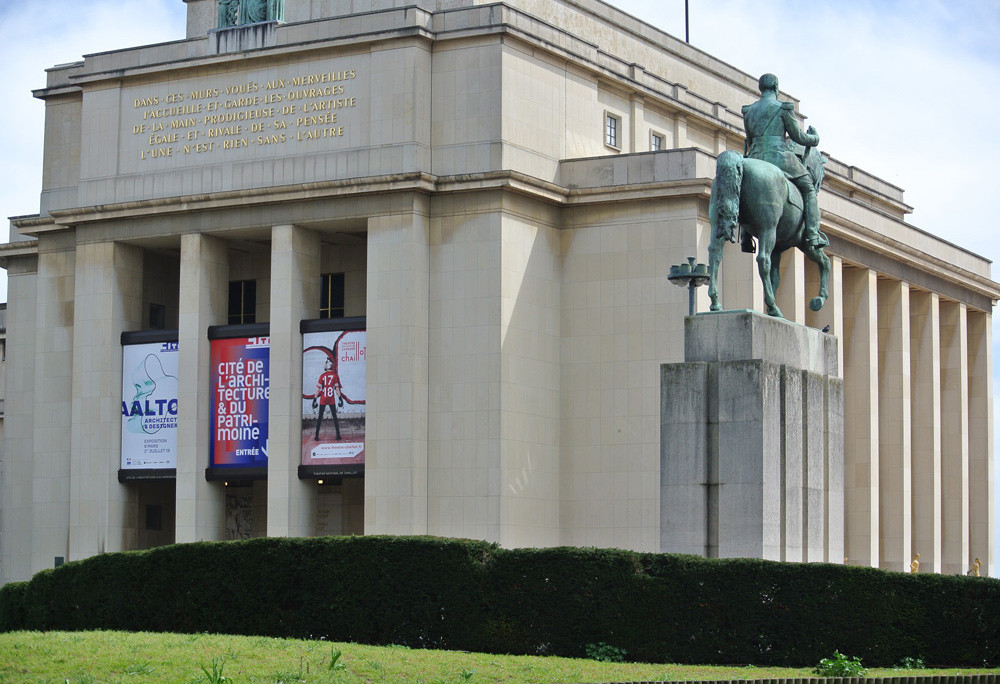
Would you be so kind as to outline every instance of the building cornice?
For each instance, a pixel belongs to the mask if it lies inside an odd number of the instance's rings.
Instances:
[[[431,195],[502,190],[515,193],[560,207],[569,208],[612,203],[660,201],[685,197],[701,201],[707,206],[713,179],[701,174],[710,155],[693,149],[688,150],[563,161],[576,167],[573,177],[587,178],[579,169],[597,169],[594,178],[612,178],[607,182],[579,182],[570,187],[546,181],[511,170],[440,177],[421,172],[319,182],[288,186],[155,199],[53,211],[49,217],[20,217],[11,221],[22,235],[35,236],[103,222],[126,221],[196,212],[218,211],[251,205],[274,205],[386,193],[415,192]],[[1000,300],[1000,284],[840,215],[826,208],[823,213],[823,228],[834,238],[856,246],[866,253],[884,256],[993,301]],[[628,182],[626,170],[618,169],[625,182],[616,182],[612,165],[646,164],[650,169],[659,162],[664,169],[669,165],[656,155],[685,157],[686,163],[676,163],[673,177],[649,171],[646,182]],[[36,253],[37,241],[0,245],[0,258]],[[916,229],[884,213],[882,217],[904,233]],[[963,249],[967,255],[983,259]]]
[[[545,52],[554,58],[571,63],[610,86],[623,88],[700,126],[719,131],[738,142],[744,140],[741,115],[678,84],[666,80],[639,65],[631,63],[566,30],[503,2],[431,12],[415,5],[365,13],[368,23],[376,26],[366,31],[344,30],[357,25],[357,14],[281,25],[282,43],[233,53],[207,54],[208,39],[201,38],[88,55],[83,61],[51,69],[50,73],[67,72],[62,82],[32,92],[39,98],[70,94],[91,87],[137,79],[150,79],[180,70],[195,74],[230,68],[235,63],[283,59],[289,55],[331,50],[359,52],[383,42],[406,40],[427,43],[502,37]],[[852,166],[831,159],[831,182],[842,185],[841,192],[899,218],[913,209],[902,201],[902,190]],[[666,34],[618,11],[615,16],[598,16],[599,21],[607,21],[646,44],[682,57],[676,45],[671,47]],[[699,52],[698,67],[726,80],[734,87],[746,90],[749,76],[720,61],[721,68],[708,68],[711,59]],[[587,2],[572,2],[579,10],[591,14],[605,6]],[[125,66],[111,65],[117,60],[130,62]],[[306,38],[319,32],[324,38]],[[315,31],[322,24],[326,30]]]

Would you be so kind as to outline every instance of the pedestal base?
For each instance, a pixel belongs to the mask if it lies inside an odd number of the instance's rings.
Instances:
[[[844,544],[843,475],[843,384],[837,369],[837,337],[804,326],[745,310],[689,316],[685,321],[685,362],[661,366],[661,550],[717,557],[751,557],[792,561],[842,561]]]

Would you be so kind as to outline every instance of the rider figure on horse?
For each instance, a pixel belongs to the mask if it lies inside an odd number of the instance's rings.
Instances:
[[[768,73],[759,78],[761,97],[757,102],[742,108],[746,138],[746,157],[769,162],[780,168],[788,179],[800,190],[804,205],[803,243],[812,246],[824,246],[829,243],[819,231],[819,213],[815,181],[807,170],[802,161],[789,147],[786,136],[796,143],[808,148],[818,145],[819,137],[811,125],[804,134],[795,121],[793,103],[777,100],[778,80],[775,75]],[[744,251],[753,251],[753,242],[751,237],[744,233],[743,244]]]

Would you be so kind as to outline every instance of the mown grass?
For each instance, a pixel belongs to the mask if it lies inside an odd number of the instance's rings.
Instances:
[[[206,634],[161,634],[106,632],[13,632],[0,635],[0,683],[27,682],[77,683],[202,682],[337,683],[385,682],[444,683],[633,682],[637,681],[751,679],[813,676],[809,669],[616,663],[553,657],[507,656],[449,651],[413,650],[403,647],[378,647],[344,643]],[[900,676],[908,674],[947,674],[1000,673],[1000,669],[967,669],[959,670],[870,670],[870,676]]]

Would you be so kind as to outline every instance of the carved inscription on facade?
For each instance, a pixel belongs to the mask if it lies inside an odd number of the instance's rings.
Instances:
[[[134,97],[133,109],[136,115],[131,133],[140,139],[138,158],[146,160],[274,145],[283,146],[327,138],[342,138],[345,134],[344,114],[359,104],[350,87],[358,72],[349,69],[258,81],[254,80],[186,91]]]

